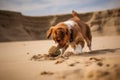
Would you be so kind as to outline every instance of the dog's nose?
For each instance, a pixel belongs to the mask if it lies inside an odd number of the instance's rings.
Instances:
[[[60,42],[60,40],[57,40],[57,42]]]

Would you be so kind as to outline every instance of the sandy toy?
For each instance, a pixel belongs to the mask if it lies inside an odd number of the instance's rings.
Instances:
[[[56,57],[61,54],[60,50],[55,46],[54,46],[50,47],[50,48],[48,52],[51,57]]]

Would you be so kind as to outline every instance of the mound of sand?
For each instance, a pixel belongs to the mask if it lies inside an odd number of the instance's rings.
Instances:
[[[39,40],[46,39],[46,32],[51,25],[54,25],[58,23],[59,22],[67,20],[73,16],[70,14],[53,15],[47,16],[38,16],[34,17],[30,16],[25,16],[18,12],[5,11],[1,10],[0,11],[0,37],[0,41],[18,41],[35,40]],[[79,17],[84,21],[91,27],[93,36],[102,36],[115,35],[119,35],[120,33],[120,8],[116,8],[118,9],[114,9],[108,10],[95,12],[83,13],[79,13]]]

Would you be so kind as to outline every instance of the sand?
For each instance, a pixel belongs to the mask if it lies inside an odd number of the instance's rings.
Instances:
[[[72,55],[68,57],[62,58],[58,58],[54,60],[48,59],[30,59],[35,55],[42,55],[47,54],[49,49],[54,43],[52,40],[47,40],[33,41],[13,42],[8,42],[0,43],[0,80],[120,80],[120,36],[105,36],[103,37],[93,37],[93,41],[92,46],[93,51],[91,52],[87,52],[87,48],[85,47],[83,51],[84,52],[79,55]],[[71,48],[69,48],[66,52],[66,53],[71,51]]]

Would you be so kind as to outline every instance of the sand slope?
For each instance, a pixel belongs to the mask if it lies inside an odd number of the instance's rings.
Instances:
[[[105,37],[95,37],[94,36],[92,45],[93,51],[91,52],[86,53],[85,51],[87,50],[85,47],[84,52],[84,53],[80,55],[74,56],[76,55],[72,55],[66,58],[59,58],[55,60],[42,59],[38,60],[31,60],[31,57],[34,55],[43,54],[47,54],[47,52],[49,48],[54,42],[50,40],[37,41],[33,41],[15,42],[10,42],[0,43],[0,80],[51,80],[49,79],[54,80],[120,80],[120,62],[119,64],[120,58],[120,45],[119,40],[120,42],[120,36],[107,36]],[[70,48],[67,50],[69,51],[72,49]]]
[[[69,14],[50,15],[48,16],[27,16],[23,15],[19,12],[15,12],[9,11],[0,10],[0,42],[13,41],[22,41],[37,40],[41,40],[46,39],[46,32],[50,26],[54,26],[55,25],[59,22],[67,20],[72,17],[71,12],[69,12]],[[85,22],[91,27],[93,36],[101,36],[116,35],[120,35],[120,8],[116,8],[116,9],[107,10],[103,11],[92,12],[84,13],[80,13],[77,11],[81,20]]]

